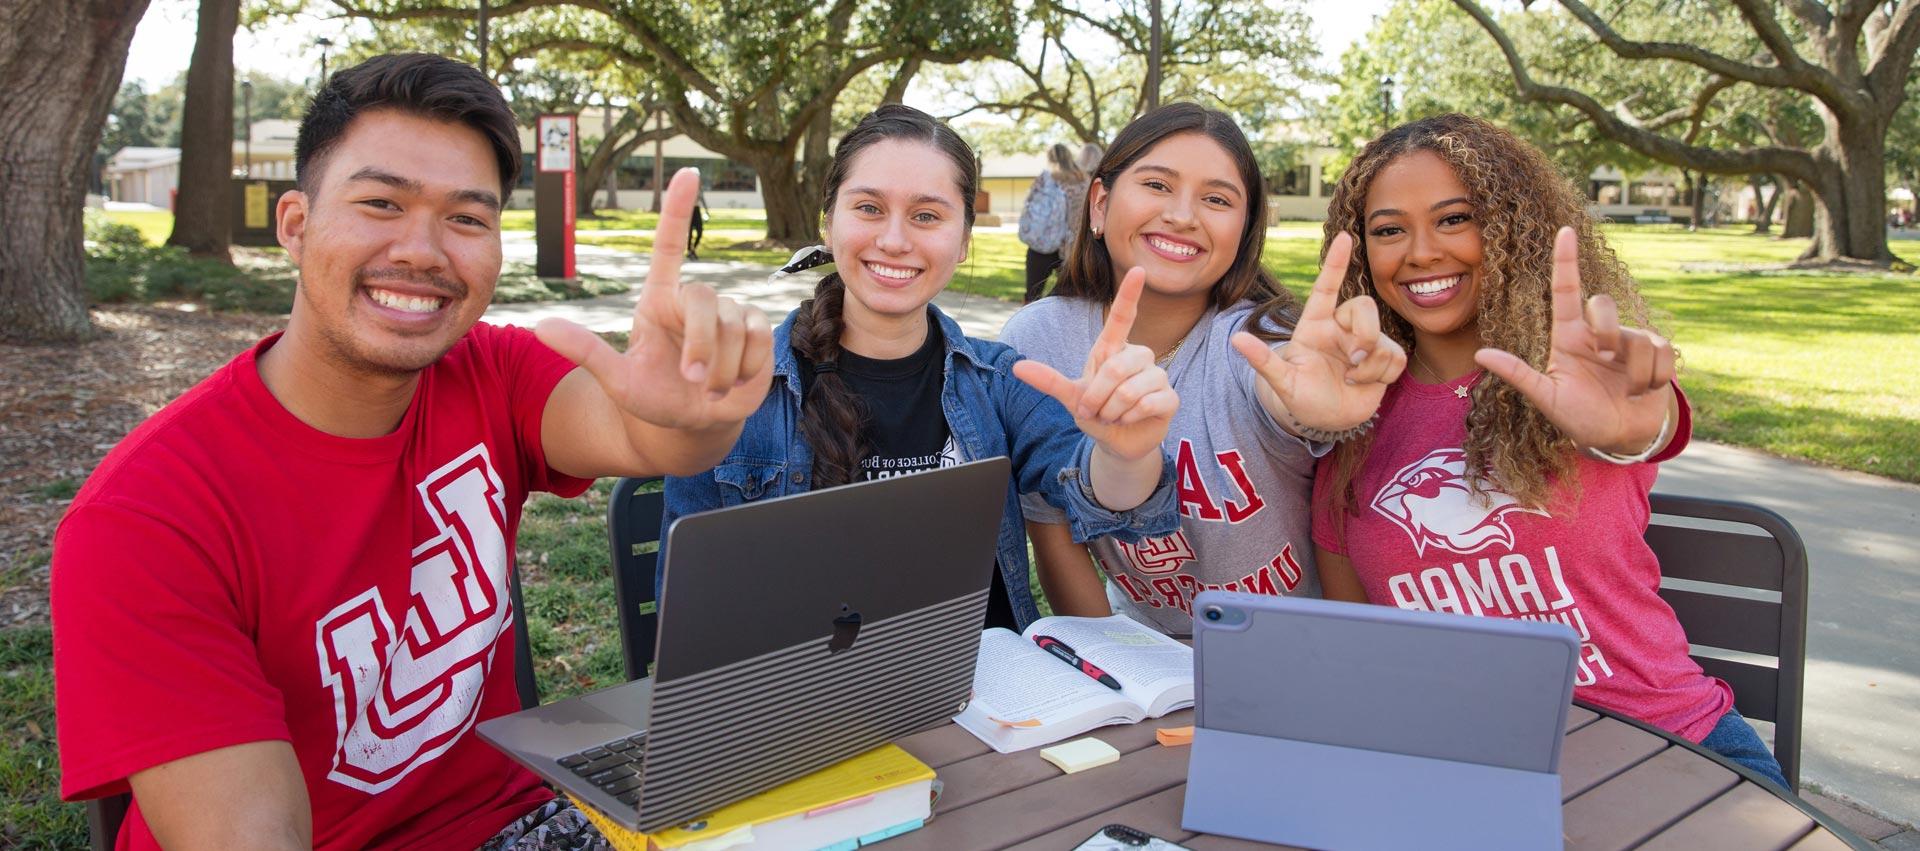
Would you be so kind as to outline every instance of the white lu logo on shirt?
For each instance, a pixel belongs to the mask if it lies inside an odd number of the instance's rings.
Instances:
[[[370,794],[389,789],[416,768],[443,754],[474,722],[498,635],[511,626],[503,487],[483,443],[431,474],[418,485],[419,495],[440,531],[413,550],[410,592],[397,629],[377,587],[370,588],[334,609],[315,624],[322,686],[332,691],[338,738],[327,779]]]

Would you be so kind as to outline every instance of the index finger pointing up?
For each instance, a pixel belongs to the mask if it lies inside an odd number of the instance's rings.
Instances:
[[[642,290],[641,300],[651,305],[656,311],[655,316],[673,315],[680,276],[680,267],[684,256],[692,211],[699,190],[700,178],[698,169],[689,167],[678,170],[670,182],[662,202],[662,209],[655,232],[652,259]]]
[[[1563,227],[1556,233],[1551,284],[1552,317],[1555,323],[1579,321],[1583,315],[1577,239],[1574,230],[1569,227]]]
[[[1138,313],[1138,303],[1144,287],[1145,275],[1143,268],[1134,267],[1125,275],[1110,307],[1106,321],[1093,349],[1101,359],[1125,347]]]
[[[1330,244],[1326,255],[1305,305],[1302,309],[1301,320],[1333,318],[1340,290],[1349,265],[1353,239],[1350,234],[1343,232],[1336,235]]]

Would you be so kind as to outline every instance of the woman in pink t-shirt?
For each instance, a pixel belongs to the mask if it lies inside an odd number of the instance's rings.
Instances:
[[[1383,398],[1376,429],[1323,457],[1316,472],[1314,536],[1325,596],[1408,608],[1564,623],[1581,637],[1576,696],[1672,731],[1786,785],[1773,755],[1734,709],[1730,686],[1701,672],[1672,609],[1657,596],[1661,569],[1644,539],[1656,462],[1677,454],[1690,437],[1690,412],[1676,384],[1674,348],[1653,329],[1635,284],[1587,215],[1584,199],[1539,150],[1487,122],[1456,113],[1402,125],[1370,143],[1345,171],[1330,203],[1326,242],[1344,233],[1356,241],[1341,296],[1371,295],[1387,308],[1382,329],[1409,352],[1409,367]]]

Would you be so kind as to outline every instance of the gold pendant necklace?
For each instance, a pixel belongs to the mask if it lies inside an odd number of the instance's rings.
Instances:
[[[1448,384],[1433,367],[1424,360],[1415,348],[1413,353],[1415,362],[1426,370],[1434,381],[1444,386]],[[1468,397],[1470,388],[1467,384],[1451,388],[1452,393],[1458,398],[1464,399]]]

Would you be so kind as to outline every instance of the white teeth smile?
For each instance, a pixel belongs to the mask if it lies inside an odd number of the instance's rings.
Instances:
[[[1414,283],[1406,285],[1412,293],[1422,295],[1431,295],[1446,291],[1457,285],[1461,280],[1463,276],[1455,276],[1451,277]]]
[[[385,307],[411,313],[431,313],[438,310],[443,305],[444,298],[409,296],[376,288],[369,288],[368,292],[373,301]]]
[[[891,267],[868,262],[865,267],[876,276],[896,280],[908,280],[918,275],[920,270],[908,268]]]
[[[1183,256],[1190,256],[1197,255],[1200,250],[1196,247],[1172,242],[1149,236],[1147,241],[1151,246],[1163,252]]]

